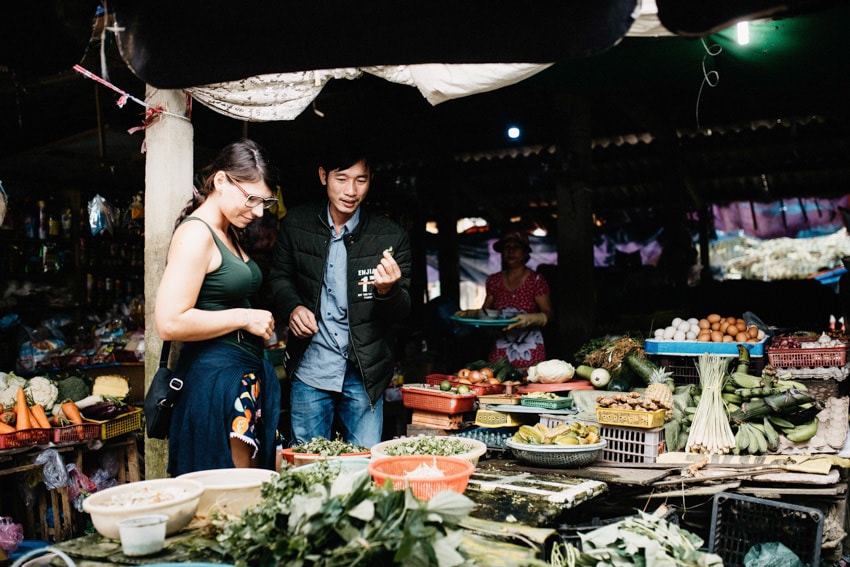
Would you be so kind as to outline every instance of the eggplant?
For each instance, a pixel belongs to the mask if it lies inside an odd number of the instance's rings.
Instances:
[[[81,410],[82,415],[86,418],[98,421],[105,421],[127,412],[126,406],[116,404],[111,401],[103,401]]]

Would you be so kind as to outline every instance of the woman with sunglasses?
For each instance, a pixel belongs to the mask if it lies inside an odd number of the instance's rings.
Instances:
[[[263,357],[264,341],[271,337],[276,323],[270,311],[252,308],[251,297],[262,287],[261,269],[239,244],[237,231],[244,228],[278,202],[273,196],[270,168],[261,148],[252,140],[241,140],[224,147],[214,161],[200,172],[200,186],[194,189],[194,195],[177,220],[155,304],[155,323],[161,339],[183,342],[175,373],[185,384],[174,410],[169,435],[168,473],[172,476],[199,470],[239,467],[277,468],[278,423],[280,411],[280,386],[273,368]]]

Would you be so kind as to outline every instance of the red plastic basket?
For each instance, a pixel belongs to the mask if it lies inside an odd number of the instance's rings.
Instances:
[[[844,366],[846,361],[847,346],[842,347],[820,348],[776,348],[768,347],[768,356],[770,364],[777,368],[801,368],[824,367],[837,367]],[[800,343],[812,342],[817,339],[797,338]]]
[[[403,490],[409,486],[414,494],[419,500],[428,500],[437,493],[448,490],[463,494],[476,467],[470,461],[456,457],[429,455],[410,455],[380,458],[371,462],[368,466],[368,470],[376,484],[383,486],[387,479],[391,480],[395,490]],[[437,478],[410,478],[406,476],[423,464],[438,467],[445,475]]]
[[[404,407],[440,413],[451,414],[463,413],[473,410],[477,396],[473,394],[452,394],[422,385],[417,386],[402,386],[402,399]]]
[[[470,389],[470,391],[480,396],[484,395],[501,393],[506,387],[502,384],[479,383],[477,384],[466,384]],[[426,384],[434,386],[439,386],[445,380],[449,380],[454,388],[462,384],[455,375],[437,374],[432,374],[425,377]]]
[[[72,425],[61,427],[56,427],[50,430],[51,436],[52,443],[70,443],[79,442],[92,439],[99,439],[101,428],[101,424],[97,422],[90,422],[77,425]]]
[[[28,446],[46,444],[51,441],[51,429],[41,428],[35,428],[0,435],[0,450],[24,447]]]

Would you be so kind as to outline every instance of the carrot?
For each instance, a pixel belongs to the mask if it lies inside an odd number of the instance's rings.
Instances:
[[[51,428],[51,425],[46,414],[44,407],[40,404],[37,404],[30,407],[30,411],[35,421],[38,425],[38,427],[45,428]]]
[[[0,422],[0,434],[16,433],[16,428],[4,422]]]
[[[31,429],[32,425],[31,426],[30,416],[25,393],[23,387],[19,387],[17,392],[15,408],[16,416],[16,430],[19,431]]]
[[[49,423],[54,427],[62,427],[70,425],[70,421],[63,416],[58,415],[54,415],[49,418]]]
[[[80,425],[84,423],[82,416],[79,409],[73,401],[67,400],[61,404],[61,410],[63,414],[67,417],[70,422],[75,425]]]

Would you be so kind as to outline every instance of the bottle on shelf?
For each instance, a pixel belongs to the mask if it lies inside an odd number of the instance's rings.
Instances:
[[[39,240],[47,240],[49,233],[49,222],[46,202],[40,199],[37,203],[38,208],[37,219],[37,232]]]
[[[31,209],[25,205],[23,216],[23,226],[24,236],[27,238],[36,238],[36,218]]]
[[[73,219],[72,218],[71,208],[68,206],[62,214],[60,220],[62,237],[67,239],[71,237]]]

